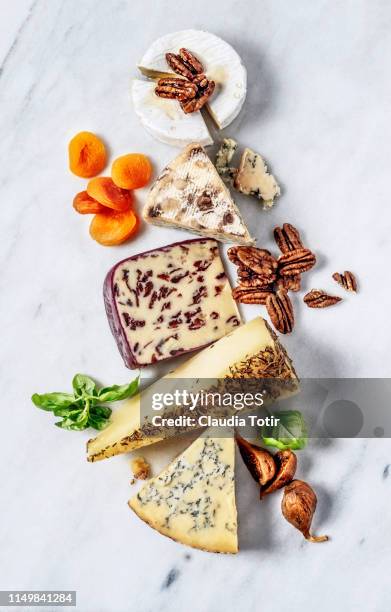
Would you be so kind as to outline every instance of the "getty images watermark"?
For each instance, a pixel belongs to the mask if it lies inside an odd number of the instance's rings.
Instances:
[[[288,386],[286,394],[283,387],[278,387],[276,395],[272,397],[277,380],[269,379],[228,380],[222,385],[220,380],[210,379],[180,379],[168,377],[150,385],[142,394],[140,401],[140,419],[147,434],[160,436],[163,429],[165,435],[175,435],[181,430],[221,426],[221,437],[227,436],[226,427],[242,427],[244,418],[249,435],[259,436],[259,427],[273,427],[282,422],[279,418],[279,412],[292,410],[301,412],[306,424],[309,438],[391,438],[391,379],[343,379],[333,378],[301,379],[298,387],[292,394]]]
[[[152,425],[159,427],[209,427],[213,426],[232,427],[241,427],[247,424],[260,427],[278,425],[279,419],[272,415],[247,415],[246,420],[237,414],[215,417],[211,414],[198,414],[203,409],[227,408],[236,411],[260,408],[264,405],[264,391],[254,392],[248,392],[224,393],[201,390],[193,393],[187,389],[176,389],[171,392],[156,392],[151,395],[152,411],[163,411],[163,414],[153,414],[151,418]],[[165,410],[180,406],[186,413],[173,416],[165,416]],[[194,411],[198,412],[194,417]]]

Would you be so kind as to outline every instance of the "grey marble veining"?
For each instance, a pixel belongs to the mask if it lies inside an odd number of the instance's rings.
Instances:
[[[318,286],[340,294],[330,275],[349,268],[358,274],[360,294],[345,294],[343,304],[320,312],[307,309],[295,295],[296,331],[284,341],[302,377],[389,377],[389,357],[391,293],[387,284],[391,226],[389,187],[391,82],[389,76],[391,6],[386,0],[333,2],[307,0],[297,3],[275,0],[168,2],[156,1],[38,0],[34,2],[2,3],[2,20],[10,24],[7,48],[0,47],[1,199],[0,281],[2,330],[0,360],[2,387],[0,589],[77,589],[78,607],[82,612],[259,610],[387,612],[391,607],[388,572],[391,558],[391,533],[388,510],[391,488],[391,446],[389,440],[341,440],[313,443],[300,454],[298,476],[309,480],[317,490],[320,504],[313,527],[332,536],[325,545],[309,545],[281,518],[278,495],[259,503],[257,490],[238,457],[238,495],[241,553],[235,557],[208,554],[185,548],[156,534],[129,512],[126,502],[131,494],[129,457],[121,457],[93,465],[86,464],[84,446],[89,434],[72,434],[55,428],[51,417],[33,408],[28,399],[32,392],[66,388],[76,371],[86,371],[105,383],[124,382],[128,379],[105,319],[100,287],[106,271],[121,257],[187,236],[185,232],[148,227],[130,244],[107,250],[88,238],[88,220],[74,214],[71,198],[86,184],[67,172],[67,141],[82,128],[102,134],[112,157],[134,150],[151,155],[157,172],[177,151],[153,140],[139,124],[131,106],[129,91],[137,60],[152,41],[162,33],[190,27],[208,29],[234,44],[249,70],[249,93],[243,112],[226,133],[263,153],[284,188],[279,204],[267,214],[253,200],[238,198],[244,216],[261,245],[272,249],[271,228],[287,220],[299,226],[308,245],[318,253],[319,266],[304,279],[305,290]],[[174,446],[147,451],[156,468],[178,449]],[[248,319],[259,313],[257,306],[242,310]],[[137,192],[137,207],[141,207],[146,191]]]

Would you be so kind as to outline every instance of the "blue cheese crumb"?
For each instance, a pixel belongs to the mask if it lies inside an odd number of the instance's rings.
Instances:
[[[225,182],[232,182],[234,179],[237,172],[237,169],[230,166],[233,157],[237,149],[238,145],[236,141],[230,138],[223,139],[223,141],[219,150],[216,155],[215,165],[218,173],[222,177]]]
[[[275,198],[279,196],[281,192],[278,184],[274,176],[268,172],[267,166],[261,155],[247,148],[243,152],[239,168],[235,176],[234,185],[235,189],[244,194],[253,196],[261,200],[265,209],[271,208],[274,204]]]

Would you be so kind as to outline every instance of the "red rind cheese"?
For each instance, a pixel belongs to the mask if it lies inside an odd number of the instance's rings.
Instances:
[[[136,255],[121,261],[110,270],[104,282],[104,298],[106,311],[110,326],[126,366],[132,369],[142,367],[204,347],[224,336],[240,324],[240,316],[231,294],[231,289],[219,254],[218,243],[213,239],[203,238],[183,241]]]

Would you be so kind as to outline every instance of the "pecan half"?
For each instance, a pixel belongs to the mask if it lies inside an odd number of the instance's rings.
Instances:
[[[277,279],[276,284],[278,288],[284,289],[287,291],[291,291],[296,292],[300,291],[301,287],[301,274],[289,276],[282,276]]]
[[[230,261],[234,264],[239,266],[241,262],[240,261],[238,258],[237,253],[237,252],[239,248],[238,246],[233,246],[229,248],[227,252],[227,255]]]
[[[276,271],[278,267],[277,260],[267,250],[254,247],[244,247],[238,247],[237,256],[242,265],[248,268],[253,272],[263,277],[270,278],[268,282],[272,282],[276,277]]]
[[[202,90],[206,88],[209,82],[205,74],[201,73],[194,77],[193,81],[191,81],[195,84]]]
[[[190,69],[193,74],[199,74],[203,73],[204,69],[202,63],[194,56],[192,52],[185,48],[181,48],[179,51],[179,56],[187,67]]]
[[[172,69],[176,73],[181,75],[187,79],[192,80],[194,76],[194,74],[185,63],[180,56],[173,53],[166,53],[165,57],[168,64]]]
[[[266,287],[270,287],[270,290],[272,286],[270,285],[265,284],[264,280],[263,279],[256,276],[250,278],[246,279],[240,279],[240,286],[246,289],[256,288],[258,289]]]
[[[313,289],[305,295],[303,299],[307,306],[311,308],[323,308],[331,306],[336,304],[342,300],[342,298],[335,296],[330,295],[321,290]]]
[[[254,273],[251,269],[244,266],[240,265],[238,269],[238,276],[240,280],[240,285],[247,287],[255,287],[266,286],[270,285],[275,279],[275,275],[268,272],[262,274]]]
[[[235,300],[241,303],[248,304],[260,304],[265,305],[268,297],[270,295],[273,293],[272,289],[268,287],[261,287],[247,288],[241,286],[235,287],[232,291],[232,295]]]
[[[307,271],[315,265],[317,256],[308,249],[303,248],[299,248],[292,251],[290,251],[280,256],[278,260],[279,266],[279,274],[282,276],[293,276]]]
[[[299,232],[294,226],[288,223],[284,223],[282,228],[278,227],[274,228],[274,237],[277,245],[283,254],[293,250],[303,248],[303,246]]]
[[[256,275],[250,277],[249,278],[239,279],[240,286],[246,289],[251,288],[258,288],[258,289],[266,287],[270,288],[270,291],[272,291],[272,285],[270,284],[265,284],[265,282],[263,278]]]
[[[195,98],[198,92],[198,89],[196,85],[184,79],[172,77],[166,77],[158,80],[157,86],[155,89],[155,93],[160,97],[172,99],[176,99],[180,101],[186,101]]]
[[[348,291],[357,292],[357,282],[354,274],[350,271],[346,271],[342,274],[336,272],[331,277],[343,288]]]
[[[285,290],[279,289],[276,295],[272,294],[267,297],[266,304],[267,311],[274,327],[282,334],[290,333],[293,329],[294,325],[294,316],[292,304]]]
[[[204,106],[213,93],[215,88],[215,82],[210,80],[209,80],[207,85],[205,89],[201,91],[201,96],[192,99],[187,101],[181,102],[181,107],[184,112],[188,114],[198,111]]]

